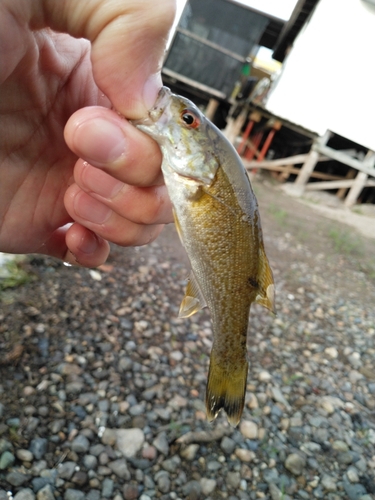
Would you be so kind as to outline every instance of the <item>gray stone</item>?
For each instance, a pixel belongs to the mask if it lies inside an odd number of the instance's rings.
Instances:
[[[37,496],[37,500],[55,500],[54,494],[51,485],[48,484],[38,491]]]
[[[272,468],[270,469],[268,468],[263,470],[263,478],[265,482],[270,483],[276,483],[278,479],[279,475],[279,474],[276,468]]]
[[[71,447],[72,451],[76,452],[77,453],[87,453],[90,447],[90,443],[86,436],[79,434],[73,441]]]
[[[172,473],[176,472],[179,467],[181,463],[181,458],[177,455],[176,455],[171,458],[164,460],[161,465],[163,469],[171,473]]]
[[[13,449],[13,447],[11,443],[7,440],[3,438],[0,438],[0,455],[5,451],[12,451]]]
[[[30,475],[24,474],[18,471],[10,471],[6,476],[6,481],[12,485],[12,486],[19,487],[30,479]]]
[[[0,470],[5,470],[11,467],[13,464],[15,460],[15,458],[13,454],[9,451],[5,451],[1,454],[0,459]]]
[[[215,490],[217,483],[218,482],[214,479],[205,478],[201,478],[200,483],[201,488],[202,492],[205,496],[209,495]]]
[[[228,472],[226,476],[226,484],[231,488],[236,489],[239,487],[241,478],[239,472]]]
[[[275,484],[271,483],[269,485],[269,490],[271,497],[272,500],[283,500],[285,499],[285,495],[282,492]]]
[[[356,483],[358,484],[352,484],[345,481],[344,484],[344,488],[349,500],[359,500],[360,497],[367,494],[367,492],[365,488],[362,484]]]
[[[48,442],[47,439],[38,437],[32,440],[29,447],[29,450],[33,455],[36,460],[40,460],[45,454],[47,450],[47,446]]]
[[[114,481],[113,480],[109,478],[105,478],[103,481],[102,485],[102,489],[101,493],[102,497],[107,498],[111,498],[113,494],[114,485]]]
[[[86,497],[86,500],[100,500],[101,495],[99,490],[95,489],[91,489],[88,493]]]
[[[236,446],[236,442],[232,439],[226,436],[221,440],[220,446],[224,453],[229,454],[233,453],[234,450]]]
[[[159,433],[155,440],[154,439],[153,444],[158,451],[166,456],[169,454],[169,444],[165,432],[160,432],[162,433]]]
[[[331,476],[327,474],[324,474],[321,480],[321,485],[325,490],[329,492],[333,492],[337,490],[337,483],[336,479]]]
[[[216,471],[222,468],[222,464],[220,462],[216,461],[209,461],[207,464],[207,470],[212,471]]]
[[[33,491],[29,488],[28,488],[18,491],[17,493],[14,497],[14,500],[35,500],[35,495]],[[1,495],[0,498],[1,500]]]
[[[348,451],[349,452],[344,452],[338,453],[337,457],[336,458],[338,463],[346,465],[347,464],[351,464],[353,461],[353,457],[352,453]]]
[[[170,490],[170,480],[168,472],[164,471],[159,471],[159,472],[155,474],[155,478],[157,485],[158,488],[161,493],[168,493]]]
[[[186,498],[190,500],[197,500],[200,498],[201,492],[201,483],[195,480],[192,480],[188,482],[183,486],[183,492]]]
[[[128,371],[132,369],[133,364],[132,360],[128,357],[122,357],[121,359],[120,357],[118,364],[118,368],[119,372],[124,372]]]
[[[131,479],[131,475],[127,466],[125,459],[119,459],[108,463],[107,466],[115,473],[117,477],[127,480],[127,481]]]
[[[130,458],[135,456],[142,447],[144,440],[144,434],[142,430],[137,428],[132,428],[128,429],[120,429],[116,430],[116,443],[118,450],[122,453],[125,458]]]
[[[103,444],[106,445],[113,446],[116,442],[116,431],[117,430],[113,429],[106,428],[103,434],[101,439]]]
[[[43,488],[47,485],[51,485],[55,483],[51,477],[36,477],[31,481],[32,483],[32,485],[34,492],[37,492]]]
[[[304,468],[306,464],[306,458],[297,453],[293,453],[287,456],[284,464],[285,468],[291,472],[295,475],[301,475]]]
[[[78,486],[83,486],[87,483],[88,479],[88,477],[87,473],[81,470],[77,471],[76,471],[71,479],[71,482]]]
[[[64,496],[64,500],[84,500],[85,498],[85,493],[82,492],[78,490],[70,488],[69,488],[65,491]]]
[[[349,467],[347,471],[346,472],[348,478],[351,483],[355,483],[359,482],[359,477],[358,470],[354,467]]]
[[[83,457],[83,463],[84,467],[88,470],[92,470],[96,468],[97,466],[98,461],[95,455],[88,454]]]
[[[74,473],[77,465],[75,462],[71,461],[66,461],[68,462],[64,462],[58,466],[57,472],[59,477],[63,479],[70,480]]]

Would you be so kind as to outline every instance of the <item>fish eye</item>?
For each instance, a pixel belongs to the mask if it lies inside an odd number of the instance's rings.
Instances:
[[[199,118],[195,113],[195,112],[190,109],[185,109],[181,114],[181,118],[185,124],[191,128],[196,128],[199,126],[200,122]]]

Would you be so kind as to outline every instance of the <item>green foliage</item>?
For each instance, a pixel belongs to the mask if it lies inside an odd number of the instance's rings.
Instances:
[[[275,204],[271,204],[268,208],[268,212],[272,215],[281,226],[285,225],[288,214],[286,210],[281,209],[277,206]]]
[[[33,280],[34,276],[26,272],[22,265],[21,261],[11,259],[4,262],[0,269],[0,291],[11,288],[15,288],[20,286]]]
[[[328,233],[328,236],[331,240],[336,251],[344,255],[359,255],[361,251],[359,241],[354,239],[353,235],[350,231],[341,229],[331,228]]]

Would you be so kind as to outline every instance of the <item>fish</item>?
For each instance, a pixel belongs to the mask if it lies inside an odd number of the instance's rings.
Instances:
[[[131,122],[140,130],[152,137],[160,146],[162,153],[162,171],[172,205],[176,228],[191,263],[191,271],[179,312],[181,318],[189,317],[207,306],[212,320],[213,339],[205,398],[208,421],[213,421],[221,409],[225,411],[230,425],[237,426],[243,413],[248,371],[247,338],[250,308],[253,301],[275,312],[275,290],[272,271],[264,247],[258,204],[248,176],[237,152],[219,129],[209,121],[194,103],[183,97],[172,93],[168,87],[162,87],[154,105],[146,117]]]

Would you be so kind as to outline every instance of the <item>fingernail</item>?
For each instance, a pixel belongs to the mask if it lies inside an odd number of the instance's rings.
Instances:
[[[88,254],[93,254],[96,250],[98,246],[98,241],[96,236],[92,233],[85,233],[85,234],[82,238],[78,246],[80,251],[83,253]]]
[[[112,210],[100,202],[85,193],[81,192],[75,197],[74,204],[74,209],[77,215],[83,219],[96,224],[101,224],[105,223],[112,214]]]
[[[100,118],[96,118],[81,123],[77,128],[74,135],[74,143],[80,156],[89,162],[98,166],[107,164],[115,161],[125,153],[126,147],[126,140],[120,127],[113,122]]]
[[[156,73],[158,74],[153,74],[149,77],[144,86],[143,91],[143,97],[144,103],[148,111],[154,105],[156,100],[160,89],[163,85],[160,73]]]

